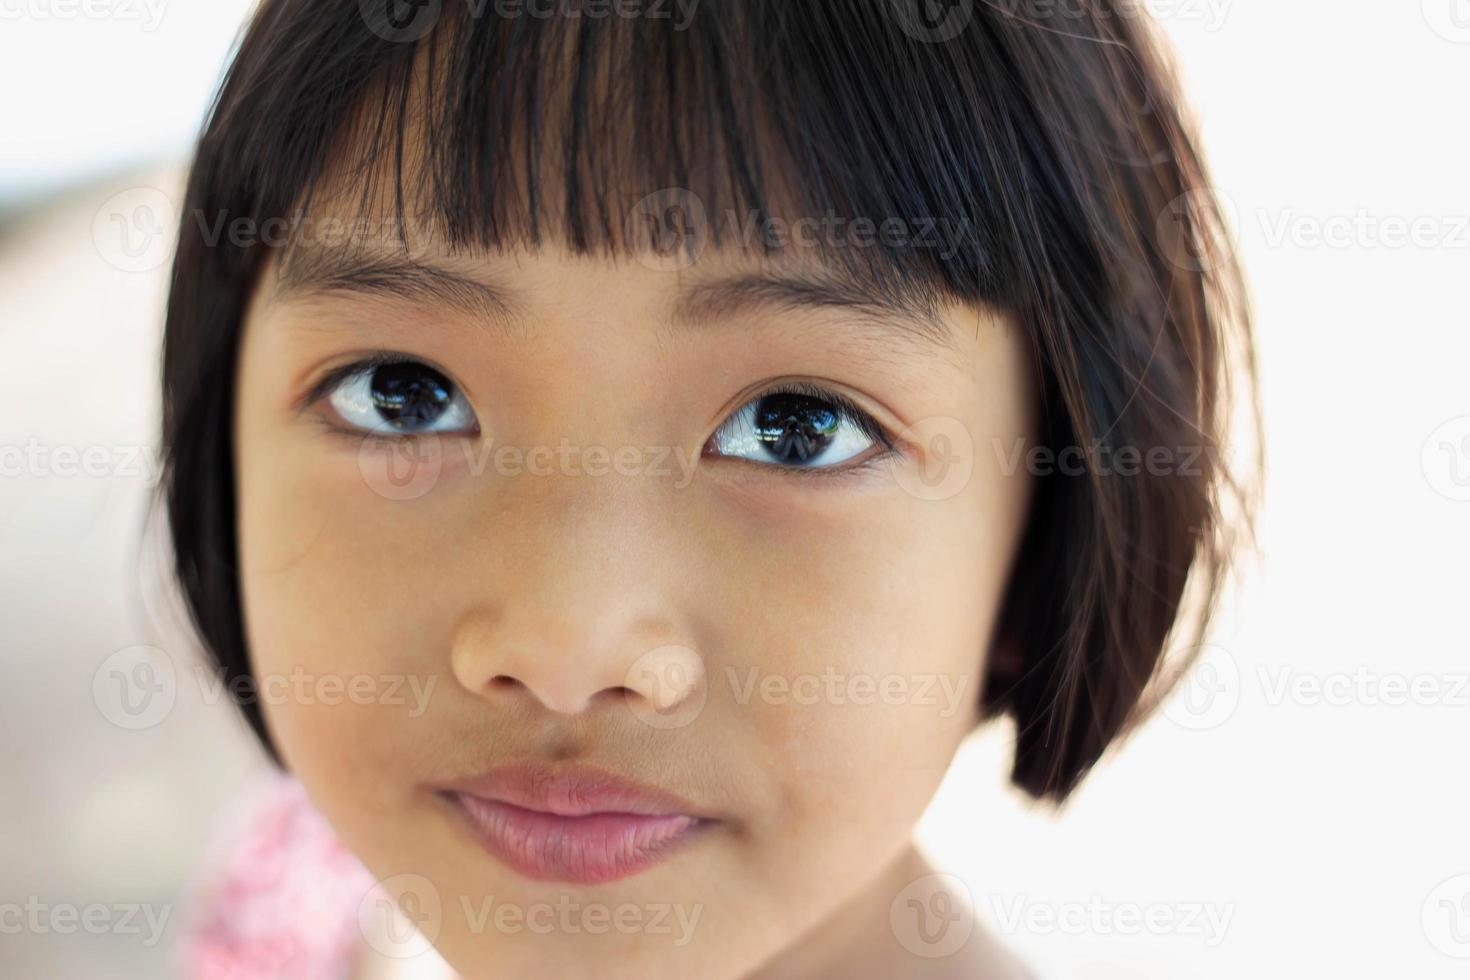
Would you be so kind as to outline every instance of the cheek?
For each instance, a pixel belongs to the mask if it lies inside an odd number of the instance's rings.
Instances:
[[[319,440],[297,440],[269,453],[248,434],[242,434],[239,509],[241,588],[247,638],[257,680],[274,684],[274,691],[262,690],[262,711],[287,763],[323,805],[339,794],[356,805],[391,804],[390,794],[401,792],[406,781],[398,779],[416,746],[431,746],[430,725],[435,699],[443,696],[443,665],[431,653],[446,641],[433,635],[435,528],[439,525],[431,498],[411,502],[386,500],[362,479],[348,449]]]
[[[722,659],[712,680],[734,700],[735,724],[749,726],[765,766],[780,782],[781,798],[770,824],[785,841],[762,857],[772,881],[810,872],[814,861],[853,874],[852,853],[883,853],[902,844],[938,786],[957,747],[975,724],[987,641],[1001,602],[1024,499],[1003,477],[978,470],[965,490],[947,500],[923,500],[898,490],[853,497],[811,493],[757,501],[754,493],[727,514],[706,553],[729,555],[703,593],[732,596],[715,649]]]

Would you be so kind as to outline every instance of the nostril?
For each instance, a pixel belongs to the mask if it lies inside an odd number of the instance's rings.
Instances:
[[[520,685],[520,682],[515,678],[508,675],[501,674],[493,677],[489,683],[491,687],[498,688],[512,688]]]

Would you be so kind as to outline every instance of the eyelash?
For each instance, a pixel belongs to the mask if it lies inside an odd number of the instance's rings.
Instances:
[[[375,351],[351,362],[330,370],[299,398],[296,408],[303,409],[317,403],[331,393],[333,389],[348,379],[361,373],[390,365],[419,363],[439,371],[438,367],[419,358],[390,351]]]
[[[873,416],[845,395],[816,383],[794,380],[778,383],[755,393],[740,403],[736,410],[742,410],[749,404],[771,396],[785,394],[809,397],[830,404],[845,421],[855,426],[879,448],[859,462],[839,464],[827,467],[799,467],[759,464],[762,468],[800,479],[839,477],[874,467],[898,452],[896,441]],[[423,364],[449,377],[448,373],[421,358],[397,352],[384,350],[373,352],[329,371],[319,379],[298,399],[297,408],[302,410],[323,400],[339,385],[353,377],[377,368],[398,364]],[[361,439],[361,433],[332,424],[331,431]],[[406,433],[395,438],[413,439],[416,433]],[[728,417],[719,424],[726,425]],[[713,458],[728,458],[717,455]]]

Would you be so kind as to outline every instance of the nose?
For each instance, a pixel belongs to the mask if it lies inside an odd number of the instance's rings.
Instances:
[[[672,570],[679,564],[669,551],[680,539],[659,525],[658,509],[627,495],[617,504],[595,491],[554,502],[546,499],[551,490],[544,487],[541,501],[514,507],[517,529],[496,528],[488,539],[499,543],[477,577],[477,596],[455,626],[451,656],[452,674],[464,689],[492,704],[536,703],[546,711],[577,716],[599,703],[630,699],[636,712],[668,713],[699,695],[706,681],[703,664],[672,593]]]
[[[530,698],[552,713],[577,716],[599,702],[632,699],[636,710],[665,714],[692,700],[705,683],[704,663],[697,652],[687,644],[650,639],[669,634],[650,623],[623,630],[613,625],[598,635],[592,631],[552,626],[542,618],[481,610],[466,619],[457,632],[452,657],[452,673],[465,689],[493,703],[507,703]]]

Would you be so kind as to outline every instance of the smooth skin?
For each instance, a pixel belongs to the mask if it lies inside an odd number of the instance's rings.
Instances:
[[[561,249],[453,257],[431,246],[414,257],[438,273],[367,287],[283,279],[278,261],[267,264],[247,312],[236,382],[235,449],[241,577],[247,634],[257,677],[299,678],[263,706],[284,760],[343,840],[390,892],[405,899],[437,951],[404,959],[364,941],[359,976],[431,975],[440,957],[462,976],[790,978],[1025,975],[978,926],[955,953],[933,958],[890,916],[904,889],[931,872],[911,836],[961,742],[977,723],[978,689],[1032,490],[1026,473],[1007,471],[1010,446],[1034,436],[1037,399],[1026,340],[1004,316],[955,305],[937,311],[942,343],[922,342],[900,312],[796,301],[780,288],[722,294],[718,284],[756,275],[778,282],[800,264],[706,251],[692,264],[576,257]],[[451,817],[431,787],[505,763],[591,764],[675,791],[720,821],[665,860],[630,878],[594,886],[527,880],[489,856]],[[847,395],[899,440],[894,454],[816,472],[706,452],[720,425],[775,382],[795,379]],[[379,349],[433,364],[464,393],[478,431],[393,445],[352,431],[326,400],[300,401],[327,371]],[[699,917],[689,936],[678,929],[501,928],[479,913],[490,897],[496,905],[673,908]],[[635,449],[642,464],[602,472],[590,447]],[[542,449],[538,473],[495,463],[494,449]],[[386,470],[392,452],[421,464],[406,476]],[[571,470],[551,453],[573,445]],[[440,904],[425,912],[425,882]]]

